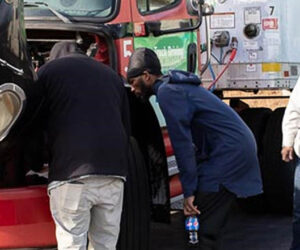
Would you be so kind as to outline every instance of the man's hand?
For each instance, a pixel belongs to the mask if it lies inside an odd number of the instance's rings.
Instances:
[[[191,196],[189,197],[184,199],[184,215],[187,216],[192,215],[196,215],[201,213],[197,208],[197,206],[194,206],[193,201],[194,203],[195,196]]]
[[[288,162],[292,160],[293,160],[294,154],[294,152],[293,147],[283,147],[281,152],[282,158],[283,161]]]

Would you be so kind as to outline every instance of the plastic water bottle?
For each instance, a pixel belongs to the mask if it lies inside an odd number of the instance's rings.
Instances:
[[[188,246],[192,247],[200,245],[199,244],[198,236],[199,224],[198,217],[196,216],[188,216],[186,219],[185,223],[185,227],[188,234]]]

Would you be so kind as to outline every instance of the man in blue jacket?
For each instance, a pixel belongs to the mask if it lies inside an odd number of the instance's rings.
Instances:
[[[254,137],[250,130],[235,112],[217,97],[202,87],[200,80],[195,74],[176,70],[169,71],[168,75],[162,76],[160,61],[152,50],[146,48],[136,49],[130,60],[127,75],[128,80],[134,93],[143,98],[147,98],[154,93],[165,117],[170,137],[177,161],[184,194],[184,215],[200,215],[200,231],[199,238],[201,250],[215,250],[221,248],[220,243],[222,232],[232,204],[236,197],[247,197],[262,193],[262,184],[256,150],[256,145]]]

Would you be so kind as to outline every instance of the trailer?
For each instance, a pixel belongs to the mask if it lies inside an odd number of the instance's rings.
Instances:
[[[284,1],[276,0],[217,0],[205,1],[214,7],[214,14],[205,19],[205,24],[201,26],[200,33],[202,53],[201,57],[202,65],[201,75],[204,86],[212,91],[216,92],[221,98],[231,100],[232,107],[236,109],[255,135],[258,147],[258,155],[260,162],[263,179],[264,195],[246,202],[246,206],[251,206],[253,210],[263,210],[287,213],[291,213],[293,196],[293,182],[295,163],[284,163],[281,159],[281,123],[284,112],[285,104],[299,77],[300,55],[299,39],[300,35],[297,16],[300,9],[300,2],[295,0]],[[258,107],[249,108],[245,105],[238,106],[242,101],[246,103],[250,100],[269,100],[271,99],[285,99],[286,101],[279,106],[266,106],[262,105]]]

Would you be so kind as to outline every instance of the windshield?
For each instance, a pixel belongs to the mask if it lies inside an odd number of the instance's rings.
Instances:
[[[116,4],[115,3],[116,0],[25,0],[25,16],[53,16],[53,13],[47,9],[47,6],[55,10],[63,15],[71,17],[106,17],[110,16],[113,12]]]

